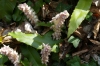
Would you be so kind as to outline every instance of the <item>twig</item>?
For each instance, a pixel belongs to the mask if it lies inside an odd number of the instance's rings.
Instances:
[[[88,51],[88,49],[84,49],[86,50],[83,50],[73,53],[72,56],[79,55],[80,55]]]

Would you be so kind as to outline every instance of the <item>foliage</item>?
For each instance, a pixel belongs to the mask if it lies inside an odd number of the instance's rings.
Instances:
[[[17,22],[23,21],[22,20],[24,16],[22,12],[17,8],[16,8],[13,15],[12,16],[13,20]],[[20,16],[21,15],[23,16]]]
[[[93,60],[92,60],[88,63],[83,63],[82,65],[80,58],[77,56],[75,56],[67,62],[67,65],[70,66],[97,66],[97,63]]]
[[[10,22],[12,18],[11,14],[13,14],[13,11],[16,5],[17,0],[11,0],[13,1],[9,0],[0,0],[0,13],[1,11],[0,15],[0,19],[2,19],[4,21]]]
[[[68,30],[68,36],[66,37],[68,37],[78,28],[81,23],[85,18],[87,14],[89,11],[90,5],[91,7],[92,0],[87,0],[89,1],[85,0],[79,0],[77,5],[74,10],[71,16],[71,17]],[[81,5],[81,6],[80,7],[80,5]]]
[[[36,0],[34,7],[33,7],[36,12],[37,13],[38,13],[40,9],[43,5],[44,4],[43,0],[38,0],[37,2]],[[38,5],[37,6],[37,4],[38,4]]]
[[[49,57],[51,59],[47,61],[49,61],[47,66],[98,66],[98,64],[92,59],[87,63],[81,63],[81,58],[77,56],[72,57],[71,55],[73,51],[73,49],[76,49],[77,51],[77,48],[82,40],[82,39],[78,38],[80,37],[73,34],[73,33],[80,25],[83,21],[84,19],[89,21],[90,22],[92,20],[93,14],[92,12],[89,12],[90,7],[92,3],[92,0],[78,0],[80,1],[75,0],[69,0],[67,1],[72,3],[66,3],[66,0],[61,0],[61,2],[54,2],[55,0],[0,0],[0,20],[7,23],[11,23],[10,27],[11,26],[13,26],[12,23],[12,22],[16,22],[16,24],[20,24],[24,21],[27,20],[28,23],[28,20],[22,11],[19,10],[17,6],[21,3],[25,3],[27,4],[34,9],[34,13],[36,12],[37,17],[38,15],[39,21],[35,26],[32,23],[32,28],[36,31],[40,31],[40,33],[38,32],[31,33],[17,32],[11,31],[13,32],[7,32],[9,33],[5,36],[2,36],[1,33],[3,33],[1,29],[0,36],[0,42],[3,43],[4,39],[6,36],[10,36],[15,40],[20,43],[17,47],[15,44],[17,43],[14,44],[15,49],[18,49],[19,53],[21,53],[22,57],[20,61],[23,66],[46,66],[46,65],[42,63],[41,58],[41,52],[40,52],[43,48],[43,43],[46,44],[50,45],[51,49],[51,53]],[[51,28],[52,28],[53,24],[51,22],[50,24],[50,19],[56,15],[56,14],[61,12],[65,10],[66,10],[69,12],[70,16],[68,19],[64,20],[64,26],[60,28],[62,29],[60,30],[62,35],[60,40],[55,40],[52,38],[52,34],[54,33]],[[7,62],[8,65],[9,63],[9,61],[7,57],[3,55],[0,54],[0,66],[5,66]],[[9,28],[4,29],[6,33],[6,29],[10,29],[13,30],[17,26],[11,27],[10,28],[8,24],[7,27]],[[77,3],[76,7],[71,1],[75,2],[76,1],[77,1]],[[45,32],[45,28],[46,29],[49,28],[47,32]],[[44,13],[42,13],[43,11],[43,6],[45,7],[44,9]],[[13,42],[9,42],[6,44],[10,44]],[[60,58],[60,56],[64,56],[64,58]],[[45,18],[41,20],[39,19],[41,19],[40,17]],[[56,25],[57,26],[59,25],[58,21]],[[74,5],[75,7],[76,8],[73,10],[73,9]],[[21,28],[25,27],[26,26],[21,26]],[[62,16],[61,19],[63,19],[63,15],[60,16]],[[68,31],[67,29],[66,25],[67,27],[68,25]],[[52,1],[53,2],[55,3],[53,5]],[[41,33],[44,33],[42,36]],[[45,17],[42,15],[46,15]],[[1,24],[0,22],[0,26],[1,28]],[[72,10],[74,12],[70,11]],[[73,46],[71,45],[72,43],[73,45]],[[34,15],[33,17],[35,17]],[[57,21],[56,19],[55,21]],[[66,33],[67,31],[67,35]],[[6,43],[5,41],[4,43]],[[67,56],[68,54],[68,58]],[[52,7],[53,6],[55,7]],[[54,15],[53,14],[54,12]],[[42,27],[44,28],[41,28]],[[71,35],[72,34],[74,35]]]
[[[0,66],[2,65],[3,66],[4,63],[8,61],[8,60],[7,56],[5,56],[0,54]]]
[[[73,5],[67,5],[62,2],[61,2],[57,5],[56,10],[56,11],[61,12],[65,10],[69,10],[72,6]]]
[[[27,66],[25,65],[30,66],[29,64],[31,63],[32,66],[46,66],[41,63],[41,59],[39,54],[36,49],[33,48],[28,46],[23,45],[22,47],[21,45],[21,49],[22,55],[26,56],[25,57],[24,60],[22,60],[23,65],[25,66]],[[26,64],[26,62],[27,62],[27,63]]]
[[[38,27],[39,26],[51,27],[52,24],[48,22],[49,23],[42,22],[37,23]]]
[[[75,48],[79,46],[78,45],[80,41],[80,39],[73,36],[71,36],[68,40],[69,43],[72,43]]]
[[[19,41],[31,46],[38,49],[42,49],[42,45],[43,43],[48,44],[54,48],[52,48],[53,52],[56,52],[56,44],[57,44],[62,41],[58,41],[52,40],[51,34],[53,33],[51,32],[46,33],[44,36],[42,36],[36,33],[34,34],[27,34],[20,32],[12,32],[8,34],[10,35],[14,38],[15,38]]]
[[[86,20],[90,21],[88,22],[92,21],[93,16],[92,18],[93,13],[91,12],[89,12],[86,17]]]

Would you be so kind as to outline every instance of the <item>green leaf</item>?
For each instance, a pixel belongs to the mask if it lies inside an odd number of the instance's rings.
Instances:
[[[10,22],[11,20],[11,16],[13,13],[13,11],[16,5],[16,1],[18,0],[0,0],[0,13],[1,11],[0,15],[0,19],[4,19],[2,20]]]
[[[69,43],[72,43],[75,48],[77,47],[80,41],[80,39],[73,36],[71,36],[68,40]]]
[[[89,11],[90,5],[91,7],[92,0],[79,0],[77,6],[75,8],[73,13],[72,13],[70,21],[68,30],[68,34],[67,38],[76,30],[85,18],[87,14]]]
[[[28,0],[27,5],[31,7],[32,9],[33,6],[33,2],[29,0]]]
[[[6,22],[10,22],[12,18],[10,14],[5,14],[3,18],[2,19]]]
[[[77,56],[73,56],[75,57],[70,58],[70,60],[66,62],[67,64],[67,66],[98,66],[96,62],[95,61],[90,59],[88,63],[79,63],[81,62],[79,57]]]
[[[89,63],[83,63],[85,64],[81,64],[81,66],[90,66]]]
[[[17,22],[22,20],[23,16],[22,11],[21,11],[17,8],[16,8],[12,16],[14,21],[16,21]]]
[[[74,56],[73,58],[66,62],[68,66],[81,66],[80,63],[80,58],[78,56]]]
[[[30,63],[27,58],[24,58],[24,60],[21,60],[22,65],[25,66],[29,66],[30,64]]]
[[[52,50],[50,50],[56,53],[60,50],[58,50],[58,45],[54,44],[56,45],[53,45]]]
[[[98,66],[98,64],[92,59],[90,59],[88,63],[84,63],[80,65],[82,66]]]
[[[89,61],[89,66],[98,66],[98,65],[92,58],[90,62]]]
[[[72,63],[71,66],[80,66],[80,63],[78,62],[74,62],[76,63]]]
[[[43,0],[48,3],[51,1],[49,0]]]
[[[37,23],[38,27],[39,26],[51,27],[53,25],[51,23],[47,22],[48,23],[42,22]]]
[[[0,54],[0,65],[3,65],[6,61],[7,63],[8,59],[7,56]]]
[[[65,10],[69,10],[72,6],[73,5],[67,5],[62,2],[61,2],[57,5],[56,10],[56,11],[61,12]]]
[[[38,13],[40,9],[43,5],[44,4],[43,0],[37,0],[35,3],[34,7],[33,7],[36,13]]]
[[[92,21],[93,15],[92,17],[93,13],[91,12],[89,12],[86,17],[86,21],[87,19],[90,23]]]
[[[53,53],[51,54],[51,58],[54,62],[55,61],[59,62],[60,58],[59,60],[59,54],[57,53]]]
[[[17,40],[26,44],[34,47],[38,49],[42,49],[42,43],[48,44],[52,47],[57,44],[59,44],[59,42],[63,41],[61,40],[53,40],[51,36],[53,32],[49,32],[42,36],[36,33],[32,34],[27,34],[20,32],[12,32],[8,34],[12,36],[12,37],[17,39]],[[53,49],[54,51],[52,51],[55,52],[56,48],[55,49],[55,50],[54,49],[53,47]]]
[[[24,57],[28,59],[27,62],[28,60],[31,65],[32,63],[32,66],[46,66],[41,63],[41,58],[39,54],[36,49],[35,49],[32,47],[24,45],[22,45],[21,48],[21,52]],[[28,66],[30,66],[29,64]]]

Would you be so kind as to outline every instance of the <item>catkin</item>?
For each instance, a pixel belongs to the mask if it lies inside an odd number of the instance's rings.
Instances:
[[[52,19],[50,22],[55,24],[50,27],[53,29],[54,33],[51,35],[53,35],[53,39],[59,40],[61,37],[61,29],[64,25],[65,19],[67,19],[69,16],[69,12],[68,14],[67,10],[64,11],[58,14],[54,17]]]
[[[49,57],[51,50],[51,46],[47,45],[49,44],[44,44],[43,42],[43,49],[41,51],[41,55],[42,59],[41,59],[43,64],[46,64],[46,66],[48,61],[49,63]]]
[[[8,46],[4,45],[2,48],[1,46],[0,53],[8,57],[10,61],[15,65],[13,66],[19,66],[20,62],[20,57],[17,52]]]
[[[25,3],[21,4],[18,5],[19,10],[23,11],[26,16],[29,20],[29,22],[30,20],[33,25],[35,25],[39,20],[34,10],[29,6]]]

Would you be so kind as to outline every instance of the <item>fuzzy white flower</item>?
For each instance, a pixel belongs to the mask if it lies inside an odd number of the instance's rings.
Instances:
[[[51,51],[51,47],[47,44],[44,44],[43,42],[43,49],[41,51],[42,56],[41,54],[42,59],[42,63],[46,64],[46,66],[48,61],[49,63],[49,56]]]
[[[18,26],[18,27],[13,30],[14,31],[18,32],[31,33],[35,33],[36,32],[33,28],[31,24],[27,21],[24,22]]]
[[[19,10],[23,11],[25,15],[26,15],[29,20],[29,22],[30,20],[33,25],[39,21],[37,16],[34,10],[29,6],[25,3],[21,4],[18,5]]]
[[[29,22],[25,21],[25,26],[24,26],[26,33],[34,33],[35,31]]]
[[[2,54],[8,56],[9,60],[11,60],[11,61],[14,65],[15,66],[19,66],[20,61],[20,57],[17,52],[8,46],[4,45],[5,46],[1,47],[0,52]]]
[[[50,27],[52,28],[54,32],[53,35],[53,39],[59,40],[61,37],[61,29],[64,25],[65,19],[67,19],[69,16],[69,12],[68,14],[67,10],[64,11],[58,14],[54,17],[52,19],[50,22],[55,24],[54,25]]]

